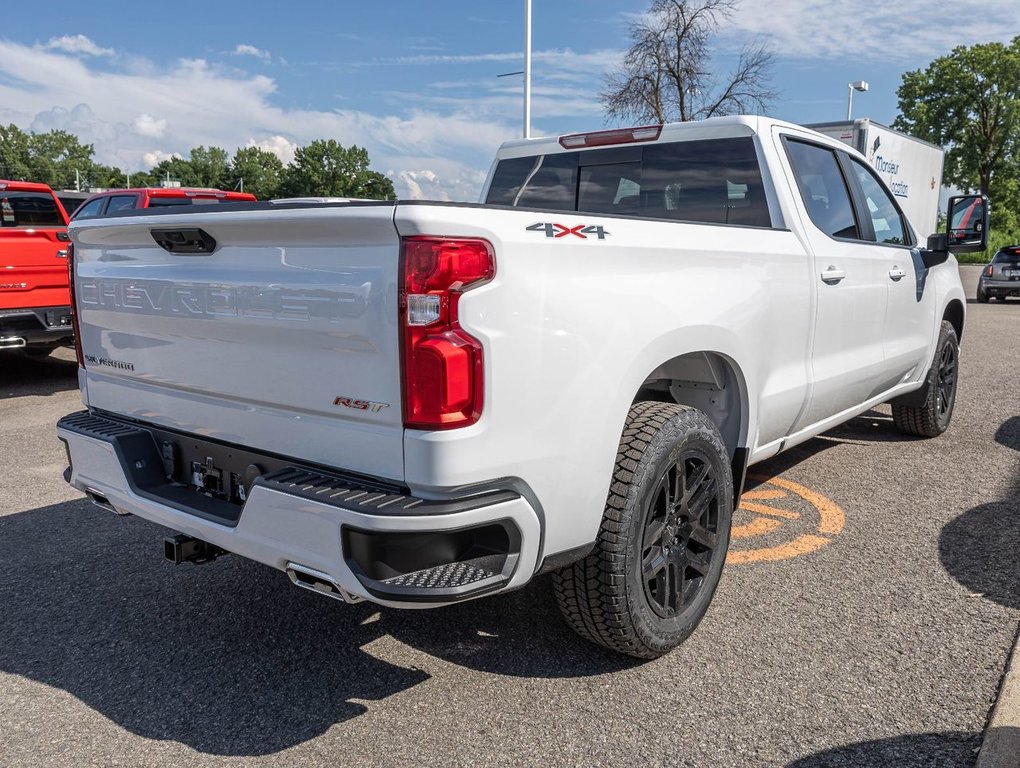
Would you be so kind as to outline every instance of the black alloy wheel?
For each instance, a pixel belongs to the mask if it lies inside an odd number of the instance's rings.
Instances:
[[[653,611],[662,618],[672,618],[692,604],[709,577],[714,553],[718,545],[719,505],[719,484],[710,459],[701,450],[691,450],[684,453],[665,471],[652,495],[646,518],[641,549],[641,574],[646,598]]]

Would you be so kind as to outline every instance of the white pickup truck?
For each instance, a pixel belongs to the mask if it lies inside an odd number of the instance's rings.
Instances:
[[[898,428],[920,436],[943,433],[952,414],[966,301],[950,250],[982,248],[987,226],[969,240],[936,234],[923,245],[869,164],[841,142],[769,118],[731,118],[510,142],[500,149],[480,205],[421,202],[286,202],[138,212],[72,223],[72,271],[81,394],[87,410],[63,417],[57,428],[70,456],[66,479],[99,505],[180,531],[164,543],[171,561],[203,562],[229,551],[285,571],[296,584],[351,602],[369,600],[395,607],[435,606],[511,590],[549,571],[565,618],[582,636],[616,651],[650,659],[685,640],[703,616],[718,584],[746,468],[890,400]]]

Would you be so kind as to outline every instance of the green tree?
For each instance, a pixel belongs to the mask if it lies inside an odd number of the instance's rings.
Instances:
[[[738,0],[652,0],[648,11],[630,25],[631,44],[620,66],[608,73],[600,98],[609,118],[656,123],[705,119],[713,116],[765,110],[778,93],[769,86],[774,53],[763,43],[753,43],[744,47],[734,69],[723,77],[714,76],[711,49],[712,38],[726,19],[734,13]]]
[[[949,54],[936,59],[924,69],[904,73],[898,92],[900,115],[892,125],[896,128],[945,147],[947,151],[944,175],[946,183],[968,191],[979,191],[992,197],[993,227],[1017,231],[1017,213],[1020,208],[1020,37],[1015,37],[1010,44],[988,43],[956,48]]]
[[[227,172],[228,188],[242,190],[253,194],[260,199],[267,199],[280,196],[280,191],[285,169],[281,160],[273,153],[258,147],[246,147],[237,149],[229,165]]]
[[[307,146],[296,150],[294,162],[286,169],[283,192],[286,196],[330,196],[387,199],[396,199],[392,184],[384,175],[369,170],[369,157],[366,149],[357,146],[345,147],[333,139],[314,141]]]
[[[30,135],[13,124],[5,126],[0,125],[0,178],[11,180],[30,180],[31,173],[30,162]]]
[[[189,156],[189,160],[194,179],[193,186],[221,188],[228,184],[228,173],[229,157],[227,151],[221,148],[211,146],[207,148],[201,145],[192,149]]]
[[[189,160],[181,157],[174,156],[161,161],[154,166],[149,173],[155,180],[157,185],[164,181],[178,182],[183,186],[200,186],[197,181],[197,176]]]

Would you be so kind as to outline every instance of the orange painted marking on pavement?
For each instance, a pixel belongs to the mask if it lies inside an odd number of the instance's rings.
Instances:
[[[780,546],[744,551],[732,551],[727,554],[726,564],[737,564],[755,562],[771,562],[787,559],[815,551],[823,547],[830,542],[830,538],[811,535],[802,535],[793,541]]]
[[[768,533],[778,528],[782,525],[782,521],[774,519],[761,517],[749,523],[731,528],[731,539],[747,538]]]
[[[786,492],[777,488],[757,488],[753,490],[745,492],[741,497],[742,500],[761,500],[782,498],[788,495]]]
[[[826,497],[812,491],[805,487],[779,477],[774,477],[766,480],[772,484],[777,485],[799,495],[818,509],[821,520],[819,526],[819,533],[830,535],[835,535],[841,532],[845,524],[845,516],[840,507]]]
[[[840,533],[845,525],[845,515],[841,508],[831,500],[801,485],[782,478],[749,474],[748,477],[772,487],[761,487],[742,495],[739,508],[756,516],[750,522],[733,527],[731,531],[731,539],[746,539],[776,531],[784,527],[787,521],[799,521],[806,517],[813,519],[814,513],[803,513],[755,502],[786,498],[792,495],[801,499],[811,505],[818,516],[817,530],[797,536],[790,541],[773,546],[744,550],[732,550],[728,553],[726,563],[731,564],[779,561],[810,553],[819,550],[831,541],[831,537]]]
[[[746,502],[741,500],[740,508],[753,512],[792,520],[800,519],[800,513],[750,502]]]

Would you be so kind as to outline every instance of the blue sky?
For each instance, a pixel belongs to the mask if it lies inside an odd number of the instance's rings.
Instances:
[[[475,200],[497,144],[521,132],[522,78],[497,76],[523,67],[523,0],[340,2],[292,0],[288,3],[178,0],[169,4],[103,0],[102,5],[48,0],[43,14],[31,3],[7,3],[0,15],[0,122],[38,131],[62,128],[95,145],[98,160],[136,171],[197,145],[264,146],[289,161],[295,147],[320,137],[368,147],[374,169],[391,176],[401,197]],[[872,90],[854,97],[854,115],[888,123],[896,117],[896,89],[903,71],[920,68],[957,45],[1008,39],[1020,32],[1020,3],[1015,0],[956,0],[951,11],[928,0],[899,0],[895,3],[833,3],[829,0],[744,0],[715,43],[718,71],[725,71],[746,41],[765,39],[777,52],[774,85],[782,92],[768,113],[801,124],[844,119],[848,81],[869,80]],[[626,50],[628,23],[647,8],[647,0],[533,0],[534,135],[552,135],[606,126],[597,97],[603,74]]]

